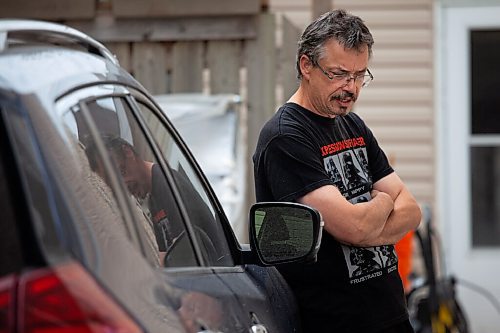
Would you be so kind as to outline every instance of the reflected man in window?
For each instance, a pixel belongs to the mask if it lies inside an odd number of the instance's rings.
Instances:
[[[170,223],[171,220],[176,221],[182,221],[178,215],[173,196],[160,167],[157,163],[145,160],[139,155],[131,144],[120,137],[114,136],[104,136],[102,139],[107,151],[109,151],[114,166],[117,170],[122,178],[128,190],[141,204],[146,203],[149,209],[150,218],[153,222],[154,231],[159,250],[161,252],[166,252],[168,247],[175,242],[175,239],[180,236],[183,231],[182,223]],[[101,161],[97,157],[94,144],[90,144],[86,150],[92,167],[94,171],[101,175],[105,175]]]

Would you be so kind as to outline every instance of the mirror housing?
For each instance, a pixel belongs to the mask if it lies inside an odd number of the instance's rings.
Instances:
[[[250,210],[250,221],[249,225],[250,247],[252,252],[256,253],[262,265],[272,265],[295,262],[312,262],[316,261],[317,255],[320,246],[323,223],[320,213],[315,209],[308,206],[296,203],[286,202],[261,202],[253,205]]]

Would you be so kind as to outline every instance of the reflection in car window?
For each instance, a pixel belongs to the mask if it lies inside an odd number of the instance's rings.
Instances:
[[[159,146],[165,160],[171,169],[175,171],[173,175],[194,230],[198,242],[208,264],[214,266],[233,266],[234,264],[230,252],[230,248],[225,236],[221,223],[221,218],[211,202],[204,186],[197,173],[175,141],[171,134],[163,125],[160,119],[146,105],[139,103],[143,115],[151,131]]]
[[[59,171],[58,176],[61,181],[72,188],[72,193],[76,196],[77,200],[67,202],[77,202],[80,209],[72,207],[73,213],[82,217],[74,219],[83,230],[91,229],[97,234],[109,236],[110,241],[131,238],[131,231],[126,224],[118,203],[110,188],[102,178],[92,170],[83,145],[78,136],[78,122],[75,116],[81,111],[76,106],[66,111],[62,117],[63,125],[60,133],[65,140],[65,146],[57,148],[51,144],[51,150],[59,152],[55,154]],[[95,258],[85,258],[92,261],[89,264],[99,271],[99,256],[94,249],[95,244],[83,242],[85,253],[93,253]]]
[[[131,114],[130,108],[124,99],[108,97],[89,102],[86,106],[98,134],[96,139],[84,120],[83,112],[74,112],[78,130],[78,136],[83,146],[91,168],[100,178],[114,190],[119,190],[112,186],[113,178],[121,182],[130,200],[136,221],[135,230],[140,233],[139,237],[142,241],[146,251],[146,257],[156,266],[168,265],[173,266],[195,266],[197,262],[174,199],[166,179],[138,125]]]

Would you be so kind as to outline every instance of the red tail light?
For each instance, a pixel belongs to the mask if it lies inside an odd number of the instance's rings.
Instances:
[[[14,313],[15,303],[14,296],[15,298],[16,275],[10,275],[0,279],[0,333],[7,333],[11,331],[10,329],[14,324],[14,319],[13,317]]]
[[[83,268],[78,263],[71,263],[53,268],[33,271],[21,275],[17,282],[17,294],[14,301],[13,293],[14,287],[12,282],[9,287],[10,293],[0,285],[0,333],[7,332],[12,333],[17,332],[36,333],[55,332],[59,333],[70,332],[82,333],[115,332],[141,332],[140,328],[118,304],[111,298],[107,294]],[[9,321],[9,312],[11,317],[17,319]],[[4,311],[7,319],[4,324]]]

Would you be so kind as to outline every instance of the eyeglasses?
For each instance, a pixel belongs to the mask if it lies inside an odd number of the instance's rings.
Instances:
[[[342,71],[337,72],[329,71],[325,71],[317,62],[316,65],[329,80],[343,86],[348,84],[352,80],[354,80],[355,84],[363,87],[367,87],[374,78],[369,69],[367,67],[367,72],[363,74],[352,74],[348,72]]]

